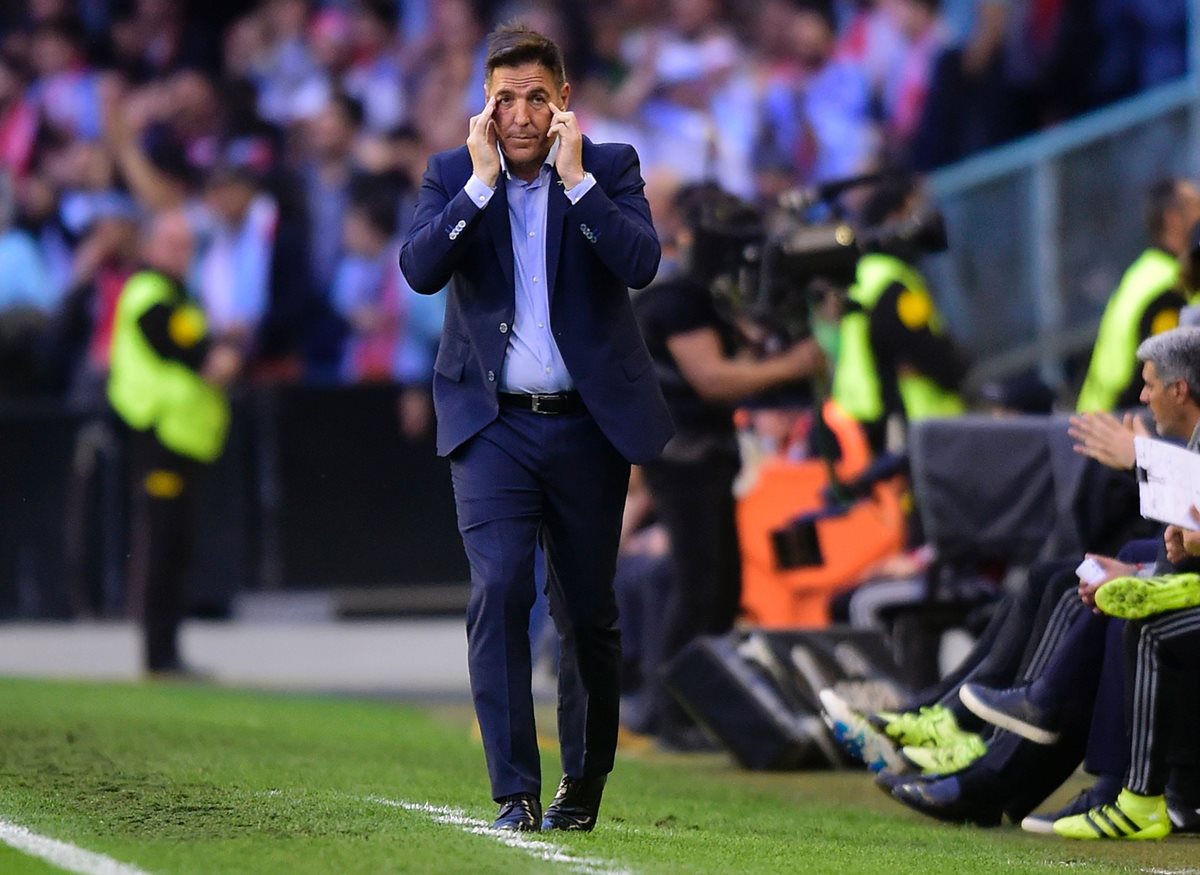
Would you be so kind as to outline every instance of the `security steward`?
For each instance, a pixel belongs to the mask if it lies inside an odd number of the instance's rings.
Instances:
[[[1180,274],[1180,262],[1188,251],[1189,232],[1200,218],[1200,190],[1190,182],[1180,179],[1165,179],[1153,185],[1147,195],[1145,218],[1148,233],[1152,243],[1125,272],[1118,287],[1105,308],[1088,370],[1077,403],[1077,412],[1108,412],[1138,406],[1143,383],[1136,351],[1142,340],[1179,326],[1181,309],[1188,303]]]
[[[889,442],[888,424],[898,417],[905,422],[958,415],[966,409],[959,392],[969,362],[947,334],[924,277],[911,263],[916,254],[903,245],[893,245],[886,251],[869,252],[860,257],[840,325],[832,395],[846,413],[862,424],[874,452],[885,450]],[[908,216],[916,195],[908,180],[896,180],[879,185],[861,210],[864,225],[876,227]]]
[[[195,527],[195,486],[199,470],[219,457],[225,445],[230,417],[225,388],[238,372],[241,356],[230,347],[210,344],[203,311],[182,284],[192,262],[193,237],[183,212],[169,211],[153,217],[143,244],[144,267],[130,278],[120,294],[114,323],[108,396],[111,405],[130,432],[129,448],[132,497],[129,582],[132,600],[143,626],[145,669],[155,675],[188,674],[178,654],[178,631],[183,613],[183,585],[190,563]]]

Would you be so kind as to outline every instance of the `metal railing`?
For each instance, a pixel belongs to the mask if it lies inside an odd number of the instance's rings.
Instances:
[[[950,252],[929,258],[925,265],[956,337],[975,354],[978,363],[972,374],[972,383],[1036,367],[1054,387],[1065,388],[1064,359],[1090,350],[1102,310],[1124,270],[1147,244],[1142,215],[1145,190],[1155,181],[1172,174],[1200,178],[1200,14],[1192,7],[1190,75],[1182,79],[931,174],[930,192],[945,213],[951,238]]]

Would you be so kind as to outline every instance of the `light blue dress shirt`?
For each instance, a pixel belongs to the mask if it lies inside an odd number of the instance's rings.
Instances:
[[[538,394],[568,391],[574,388],[574,382],[562,358],[551,328],[546,267],[546,228],[549,196],[566,196],[573,205],[596,183],[591,174],[569,191],[552,191],[552,170],[559,145],[556,139],[535,181],[526,182],[509,173],[504,154],[500,152],[502,176],[505,182],[514,256],[515,310],[499,381],[499,390],[504,392]],[[485,208],[495,191],[472,174],[464,189],[480,209]]]

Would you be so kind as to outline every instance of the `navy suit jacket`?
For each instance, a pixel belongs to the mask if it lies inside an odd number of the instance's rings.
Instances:
[[[656,457],[674,431],[651,361],[630,305],[628,289],[648,286],[656,273],[662,251],[652,225],[635,150],[629,145],[595,144],[584,138],[583,165],[597,180],[591,190],[572,206],[553,168],[547,211],[546,255],[551,324],[559,350],[587,409],[614,447],[634,464]],[[400,263],[407,281],[418,293],[431,294],[450,284],[443,334],[435,363],[433,384],[439,455],[447,455],[497,418],[499,379],[515,308],[513,247],[504,179],[482,211],[463,190],[473,168],[466,146],[432,156],[426,171],[411,227],[401,248]]]

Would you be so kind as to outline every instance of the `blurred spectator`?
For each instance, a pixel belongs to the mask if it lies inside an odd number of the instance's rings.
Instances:
[[[894,0],[858,0],[839,34],[837,53],[838,59],[850,62],[858,66],[866,76],[873,95],[882,95],[902,59],[905,42],[894,15],[888,7],[894,4]]]
[[[0,175],[0,314],[26,308],[30,308],[48,313],[57,302],[50,289],[42,257],[34,240],[27,232],[13,224],[14,206],[11,182],[6,175]]]
[[[38,123],[37,110],[31,101],[26,98],[22,73],[16,64],[7,56],[0,54],[0,166],[6,168],[18,181],[28,171],[33,162]]]
[[[791,75],[771,82],[764,96],[764,115],[756,155],[760,161],[776,160],[804,182],[823,182],[855,175],[871,168],[879,145],[870,118],[869,92],[863,72],[851,62],[836,60],[834,22],[827,8],[812,2],[801,7],[792,18],[788,28],[790,47],[797,64]]]
[[[433,14],[432,28],[424,41],[413,48],[408,64],[414,100],[413,121],[425,136],[432,151],[460,145],[467,120],[484,103],[479,84],[485,78],[481,53],[482,27],[470,3],[465,0],[439,0],[430,7]]]
[[[754,87],[742,64],[744,50],[723,18],[720,0],[670,0],[668,21],[664,26],[640,29],[625,36],[622,53],[628,64],[639,71],[635,80],[641,93],[627,96],[631,101],[638,97],[639,119],[652,139],[650,164],[668,164],[688,180],[719,179],[724,187],[744,196],[754,189],[748,166],[753,138],[758,127],[756,108],[748,97]]]
[[[944,5],[944,19],[948,27],[950,48],[938,58],[930,78],[929,94],[912,149],[912,160],[918,170],[929,170],[962,158],[982,149],[1002,142],[1021,132],[1004,68],[1004,48],[1013,0],[949,0]]]
[[[884,6],[902,39],[899,49],[893,60],[893,66],[881,92],[883,117],[888,148],[893,163],[907,165],[909,145],[919,126],[930,86],[930,78],[936,61],[948,46],[949,34],[938,12],[940,0],[884,0]]]
[[[30,49],[30,59],[36,78],[29,90],[29,97],[40,112],[45,123],[65,134],[96,141],[103,133],[104,121],[102,116],[101,75],[89,66],[84,52],[82,31],[77,24],[63,20],[40,24],[33,33]]]
[[[332,305],[351,330],[342,360],[341,373],[346,382],[395,381],[406,386],[399,408],[402,431],[413,438],[426,431],[431,423],[429,383],[444,316],[445,294],[426,296],[414,294],[400,272],[395,193],[385,181],[364,176],[354,187],[354,197],[345,215],[344,238],[346,252],[338,266],[331,295]]]
[[[1094,7],[1096,37],[1101,47],[1097,55],[1098,67],[1092,84],[1102,101],[1117,99],[1184,75],[1187,70],[1188,3],[1160,0],[1096,0]]]
[[[232,0],[25,0],[0,7],[0,159],[14,182],[18,225],[37,245],[49,310],[71,289],[57,326],[93,294],[81,291],[112,224],[111,206],[126,190],[139,212],[185,207],[199,234],[204,266],[256,263],[249,251],[267,248],[265,294],[254,270],[238,276],[234,288],[208,288],[218,301],[270,301],[252,307],[251,348],[270,357],[307,356],[310,373],[339,371],[343,328],[331,310],[335,270],[343,259],[347,187],[359,173],[376,176],[401,193],[396,208],[400,233],[407,224],[428,153],[460,145],[468,116],[478,108],[482,33],[494,20],[521,17],[568,45],[572,103],[594,140],[633,142],[644,159],[649,183],[664,168],[671,187],[705,178],[766,204],[794,186],[871,170],[880,160],[929,168],[1181,73],[1185,57],[1183,0],[667,0],[618,0],[586,7],[553,0],[259,0],[249,3]],[[274,205],[274,222],[255,207],[248,225],[207,216],[214,172],[233,165],[251,172],[257,193]]]
[[[308,241],[313,281],[317,288],[329,289],[343,247],[342,230],[348,195],[348,187],[356,171],[355,150],[356,140],[365,118],[362,103],[344,93],[334,96],[307,126],[309,158],[301,172],[308,217]]]
[[[43,380],[38,339],[46,326],[48,312],[53,303],[47,291],[44,266],[34,241],[26,232],[12,224],[14,205],[10,181],[7,175],[0,171],[0,398],[32,394],[40,390]]]
[[[343,88],[363,104],[366,127],[372,131],[383,132],[404,122],[407,110],[399,62],[396,56],[393,37],[396,25],[396,6],[379,0],[361,0],[352,14],[352,34],[354,58],[343,79]]]
[[[252,365],[257,365],[260,374],[296,375],[314,305],[309,277],[305,234],[293,217],[282,216],[277,200],[264,189],[257,176],[245,167],[229,165],[217,168],[209,178],[204,196],[212,223],[197,263],[195,284],[215,339],[240,349]]]
[[[198,15],[189,18],[185,14],[185,0],[135,0],[124,12],[116,17],[111,33],[115,63],[134,82],[145,82],[187,68],[216,69],[215,45],[203,17]]]
[[[350,18],[344,10],[335,7],[322,9],[311,18],[308,24],[307,45],[313,69],[306,80],[292,90],[280,118],[274,116],[275,111],[269,97],[264,97],[263,112],[265,117],[281,122],[312,118],[325,104],[352,60],[352,38]]]
[[[48,170],[54,151],[44,152],[37,173],[32,173],[19,183],[16,193],[19,207],[19,223],[35,240],[48,275],[47,289],[64,289],[69,280],[73,267],[72,240],[64,226],[59,211],[59,191],[53,176]]]
[[[305,0],[270,0],[264,7],[259,25],[262,44],[248,76],[255,84],[258,95],[258,109],[263,118],[274,123],[285,124],[312,116],[328,93],[328,86],[306,41],[306,31],[309,3]]]
[[[419,132],[411,126],[401,126],[382,136],[368,136],[360,138],[357,149],[357,162],[364,172],[386,178],[388,182],[397,192],[397,238],[403,238],[411,222],[416,203],[416,196],[428,159],[428,151],[425,147]]]

